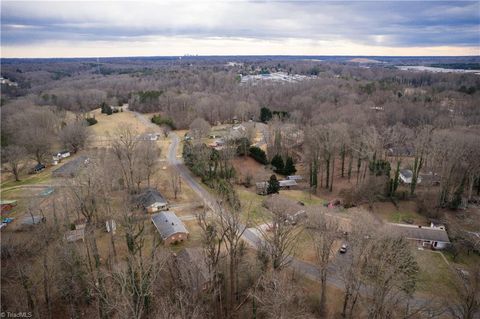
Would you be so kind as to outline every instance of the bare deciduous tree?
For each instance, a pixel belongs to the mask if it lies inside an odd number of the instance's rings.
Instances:
[[[197,140],[209,134],[211,129],[211,127],[209,123],[203,119],[201,118],[196,118],[190,125],[190,131],[191,133],[193,138]]]
[[[25,148],[21,146],[15,145],[9,145],[4,147],[2,151],[2,161],[10,172],[14,175],[16,181],[20,181],[20,175],[24,167],[25,159],[26,161],[27,152]]]
[[[326,290],[328,266],[331,264],[334,245],[339,236],[339,225],[337,220],[324,214],[323,212],[315,211],[309,215],[309,233],[313,242],[313,247],[315,251],[316,259],[316,265],[320,273],[320,282],[321,286],[320,297],[320,311],[324,314],[327,296],[326,294]]]
[[[60,140],[63,146],[75,153],[84,147],[86,141],[88,137],[87,124],[85,120],[79,120],[81,121],[76,121],[72,123],[68,124],[60,130],[59,135]]]
[[[278,195],[273,195],[268,199],[266,201],[266,205],[273,214],[272,221],[265,225],[267,228],[257,227],[262,236],[263,242],[262,241],[263,247],[268,255],[274,270],[280,270],[290,263],[294,250],[296,247],[297,240],[301,230],[300,225],[300,220],[297,220],[295,214],[299,212],[299,208],[287,199],[283,198]]]

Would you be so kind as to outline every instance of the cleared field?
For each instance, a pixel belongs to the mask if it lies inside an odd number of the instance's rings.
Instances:
[[[248,190],[242,187],[237,187],[236,190],[240,200],[242,204],[242,212],[243,220],[246,221],[248,216],[250,224],[249,226],[264,224],[270,221],[271,217],[271,213],[264,207],[262,205],[263,201],[266,197],[257,194],[250,190]]]
[[[296,201],[300,201],[306,205],[316,205],[323,204],[327,201],[315,195],[313,195],[308,192],[300,190],[282,190],[279,192],[281,196],[284,196]]]
[[[421,251],[415,249],[413,253],[419,266],[419,271],[417,277],[418,286],[417,288],[419,292],[430,294],[437,294],[441,292],[447,293],[451,290],[453,278],[452,268],[445,261],[440,252],[436,252],[428,250]]]
[[[114,135],[115,131],[119,125],[125,126],[136,130],[140,133],[146,132],[149,128],[136,117],[134,113],[125,111],[126,112],[121,112],[110,115],[102,114],[99,108],[92,111],[90,116],[94,116],[98,123],[89,127],[92,133],[97,136]]]
[[[398,208],[390,202],[378,202],[373,205],[372,213],[378,216],[385,221],[397,223],[404,223],[409,222],[415,224],[424,224],[428,223],[428,219],[421,215],[416,212],[416,204],[412,201],[402,201],[398,203]],[[368,206],[364,208],[368,210]]]

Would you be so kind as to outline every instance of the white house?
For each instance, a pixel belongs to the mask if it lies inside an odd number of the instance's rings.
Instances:
[[[164,197],[156,190],[150,187],[137,197],[137,201],[139,205],[145,209],[149,213],[151,213],[159,211],[168,209],[168,203]]]
[[[436,250],[441,250],[446,248],[450,245],[450,241],[444,225],[437,225],[437,226],[432,223],[430,226],[412,225],[389,223],[387,225],[389,233],[396,234],[401,236],[409,240],[415,241],[419,246],[426,248],[430,248]]]
[[[409,184],[411,184],[412,183],[413,173],[411,170],[406,169],[402,169],[399,173],[399,177],[402,183]],[[420,175],[417,179],[417,184],[421,183],[422,180]]]

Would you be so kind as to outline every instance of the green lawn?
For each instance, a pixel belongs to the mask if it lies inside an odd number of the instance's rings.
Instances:
[[[270,221],[271,217],[270,213],[261,205],[266,196],[257,195],[257,194],[242,187],[236,188],[236,190],[242,205],[242,216],[244,221],[246,221],[248,215],[251,226],[255,224],[263,224]]]
[[[453,255],[449,252],[447,250],[444,254],[448,261],[453,263],[461,264],[469,266],[473,266],[477,264],[480,264],[480,256],[472,252],[469,254],[463,251],[458,254],[454,261]]]
[[[390,222],[399,223],[404,223],[407,221],[413,221],[416,219],[417,215],[416,213],[410,212],[394,212],[389,215],[389,220]]]
[[[454,274],[453,275],[452,269],[444,260],[440,252],[436,252],[428,250],[420,251],[415,249],[414,254],[419,267],[419,272],[417,278],[417,290],[420,292],[430,293],[434,294],[440,291],[447,292],[451,289],[452,282]]]
[[[4,182],[0,186],[2,190],[4,190],[18,186],[22,186],[26,185],[43,183],[47,181],[51,178],[51,173],[48,169],[38,174],[26,175],[22,177],[21,176],[21,180],[17,182],[12,179]]]
[[[317,205],[326,203],[327,201],[309,193],[301,190],[282,190],[281,192],[280,190],[280,195],[291,199],[296,201],[300,201],[307,205]]]

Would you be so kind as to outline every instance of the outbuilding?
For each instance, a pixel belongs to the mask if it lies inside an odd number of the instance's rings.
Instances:
[[[183,223],[176,215],[173,211],[165,211],[153,215],[151,219],[156,228],[160,235],[165,245],[175,244],[181,242],[188,239],[189,233]]]

